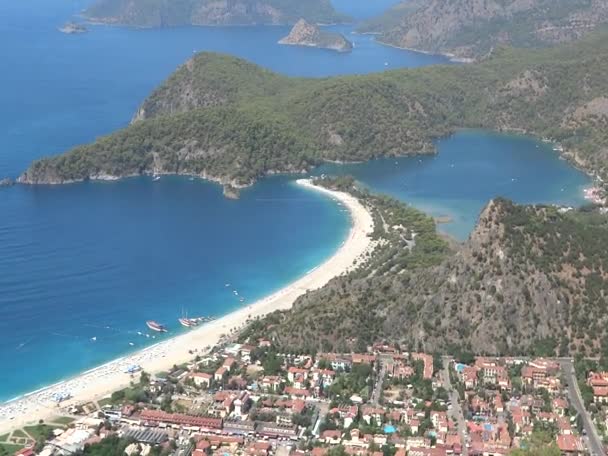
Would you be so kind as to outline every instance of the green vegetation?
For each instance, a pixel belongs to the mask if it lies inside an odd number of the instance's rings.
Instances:
[[[10,456],[14,455],[17,451],[21,450],[24,447],[21,445],[17,445],[6,443],[0,443],[0,456]]]
[[[367,364],[355,364],[350,372],[343,373],[339,374],[327,392],[328,396],[333,400],[340,404],[346,403],[350,403],[350,397],[355,394],[365,399],[369,399],[369,393],[373,387],[372,378],[373,369],[371,365]]]
[[[413,48],[436,53],[454,54],[458,57],[475,58],[486,56],[497,46],[506,44],[522,48],[541,47],[578,39],[594,28],[606,23],[608,18],[606,5],[586,0],[533,0],[526,2],[511,0],[492,3],[489,7],[478,2],[473,6],[471,0],[455,0],[448,2],[437,0],[426,1],[418,0],[406,0],[396,5],[379,17],[371,19],[359,27],[359,31],[379,33],[379,41],[398,46]]]
[[[101,442],[91,445],[87,445],[80,454],[90,456],[107,456],[123,454],[127,446],[132,442],[128,440],[120,438],[114,435],[104,438]]]
[[[126,388],[122,390],[118,390],[112,393],[110,400],[111,400],[111,404],[121,404],[126,401],[132,403],[145,402],[149,401],[148,393],[141,385]]]
[[[61,425],[66,426],[74,422],[74,418],[70,417],[63,416],[59,416],[57,417],[53,417],[53,418],[49,420],[49,422],[54,423],[60,424]]]
[[[422,271],[439,264],[449,253],[448,244],[436,233],[433,219],[417,210],[389,197],[373,195],[354,186],[353,178],[343,177],[338,179],[326,178],[315,181],[320,185],[352,193],[369,209],[375,221],[374,239],[379,242],[374,254],[361,261],[357,268],[347,275],[334,279],[324,288],[307,294],[296,301],[293,312],[277,312],[254,324],[241,334],[241,340],[254,340],[271,335],[281,350],[312,353],[332,351],[347,352],[352,350],[365,351],[367,345],[382,338],[384,333],[385,313],[389,303],[396,302],[398,290],[391,290],[391,282],[397,277],[404,278],[418,270]]]
[[[520,449],[509,453],[516,456],[560,456],[561,453],[555,442],[554,438],[549,433],[542,431],[537,431],[535,430],[530,437],[526,439],[525,446],[526,449]]]
[[[473,361],[472,353],[505,355],[528,354],[547,356],[577,354],[601,356],[600,363],[608,363],[608,318],[604,297],[608,291],[608,277],[603,271],[607,270],[608,217],[595,210],[560,211],[556,208],[519,206],[502,199],[494,200],[482,213],[477,227],[467,242],[453,254],[436,232],[432,219],[401,203],[386,197],[372,195],[357,188],[352,178],[328,179],[317,183],[355,194],[369,209],[375,220],[374,237],[379,243],[373,254],[360,262],[357,269],[298,299],[292,310],[273,314],[251,326],[242,336],[242,340],[256,340],[260,337],[272,338],[281,352],[292,350],[311,353],[331,351],[346,352],[363,350],[374,342],[396,342],[402,349],[455,354],[457,359],[468,364]],[[581,367],[583,380],[591,366]]]
[[[310,21],[326,23],[342,22],[348,19],[334,10],[329,0],[308,0],[304,2],[297,0],[235,0],[222,7],[212,0],[98,0],[85,11],[85,16],[99,22],[144,27],[165,27],[191,25],[232,25],[255,24],[279,24],[292,23],[303,17]]]
[[[603,102],[608,85],[608,33],[599,33],[575,44],[544,50],[500,50],[484,63],[462,66],[438,66],[368,75],[318,79],[291,78],[278,75],[235,58],[205,53],[197,55],[157,89],[143,105],[133,125],[90,145],[78,147],[66,154],[34,163],[20,181],[31,183],[47,183],[82,180],[104,174],[123,176],[157,171],[200,174],[226,183],[245,185],[272,171],[291,172],[305,170],[328,160],[364,160],[379,156],[433,152],[433,140],[462,127],[484,128],[525,132],[556,139],[586,167],[605,176],[608,151],[608,119]]]

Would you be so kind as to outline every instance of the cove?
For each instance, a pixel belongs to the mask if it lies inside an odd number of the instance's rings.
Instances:
[[[436,141],[437,155],[379,159],[362,164],[326,165],[314,171],[317,175],[325,173],[343,175],[350,174],[373,191],[387,194],[406,202],[436,217],[448,217],[452,222],[439,224],[439,229],[459,240],[465,240],[474,227],[480,212],[490,199],[501,196],[523,204],[556,204],[570,206],[579,206],[585,203],[582,190],[592,182],[589,176],[573,167],[566,161],[559,158],[550,145],[527,137],[495,133],[481,130],[463,130],[448,138]]]

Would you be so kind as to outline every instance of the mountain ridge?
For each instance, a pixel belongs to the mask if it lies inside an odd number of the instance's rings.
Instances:
[[[500,198],[491,201],[482,212],[476,227],[467,241],[455,250],[450,250],[438,237],[434,223],[403,203],[354,188],[349,183],[347,188],[366,204],[377,222],[374,238],[383,246],[354,272],[334,279],[325,287],[308,293],[297,300],[292,309],[272,314],[252,325],[241,337],[252,340],[261,335],[272,340],[282,350],[301,352],[357,352],[376,342],[396,343],[404,349],[447,353],[462,350],[491,355],[517,355],[566,356],[575,354],[596,355],[608,345],[606,326],[608,315],[604,298],[608,290],[605,243],[608,238],[608,217],[596,210],[565,210],[549,206],[520,206]],[[331,178],[326,178],[327,185],[335,186]]]
[[[334,23],[347,21],[348,17],[336,12],[329,0],[309,0],[302,2],[295,0],[97,0],[82,13],[91,22],[118,25],[123,25],[139,27],[170,27],[191,25],[200,26],[223,25],[282,25],[295,23],[301,16],[314,23]]]
[[[498,49],[491,58],[481,63],[469,65],[443,65],[414,69],[397,70],[376,74],[315,79],[294,78],[282,76],[240,59],[202,52],[184,64],[145,100],[129,127],[62,155],[36,161],[20,178],[20,182],[30,184],[56,183],[89,180],[101,175],[120,176],[162,173],[199,175],[237,187],[250,185],[260,177],[277,172],[301,172],[327,161],[359,161],[382,156],[392,156],[434,152],[434,140],[462,128],[481,128],[530,134],[560,142],[565,150],[561,154],[592,174],[607,178],[608,138],[608,111],[603,101],[608,90],[608,33],[597,32],[588,38],[555,48],[539,50]]]
[[[507,45],[518,47],[544,47],[580,39],[594,29],[608,22],[608,3],[603,0],[432,0],[406,0],[390,9],[381,16],[371,19],[359,27],[359,31],[378,34],[378,41],[399,47],[446,55],[467,61],[483,58],[491,53],[496,46]]]

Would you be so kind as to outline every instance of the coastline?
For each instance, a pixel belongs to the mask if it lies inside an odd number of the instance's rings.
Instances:
[[[464,64],[475,63],[476,59],[460,57],[450,53],[437,53],[414,48],[404,47],[382,41],[376,38],[375,37],[374,41],[381,45],[397,49],[404,50],[421,54],[428,55],[445,57],[452,63],[459,64],[457,63]],[[382,34],[378,32],[365,32],[359,34],[366,35],[379,36]]]
[[[349,271],[360,257],[374,246],[369,234],[373,233],[373,220],[370,214],[356,198],[346,193],[334,191],[313,185],[309,179],[299,179],[296,183],[312,191],[320,192],[338,201],[350,211],[351,227],[347,238],[336,252],[322,264],[310,270],[303,276],[274,293],[252,304],[234,311],[214,321],[207,323],[196,329],[93,368],[67,380],[31,392],[0,405],[0,434],[42,419],[47,420],[73,405],[98,400],[130,384],[131,376],[123,371],[129,366],[135,364],[151,374],[166,370],[174,365],[190,362],[196,354],[202,354],[218,343],[224,335],[244,326],[248,321],[275,311],[291,308],[296,299],[308,291],[322,287],[333,278]],[[53,394],[68,392],[72,397],[58,405],[52,399]]]

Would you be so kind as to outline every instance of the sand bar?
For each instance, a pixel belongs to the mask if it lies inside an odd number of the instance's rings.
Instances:
[[[343,192],[332,191],[311,184],[309,180],[297,180],[298,184],[315,191],[321,192],[339,201],[350,212],[352,224],[348,237],[336,253],[322,264],[294,282],[265,298],[191,331],[85,372],[73,378],[33,392],[15,400],[0,405],[0,434],[27,424],[43,419],[47,420],[59,413],[59,407],[53,400],[53,394],[69,392],[71,399],[61,403],[61,408],[103,398],[114,391],[128,386],[131,379],[130,375],[124,372],[127,367],[135,364],[152,373],[168,370],[175,364],[181,364],[193,360],[192,350],[201,353],[207,347],[216,345],[221,337],[244,325],[248,319],[258,317],[277,310],[290,308],[296,299],[307,291],[322,287],[332,278],[348,271],[362,255],[370,251],[374,246],[369,236],[373,230],[373,220],[370,214],[356,198]]]

